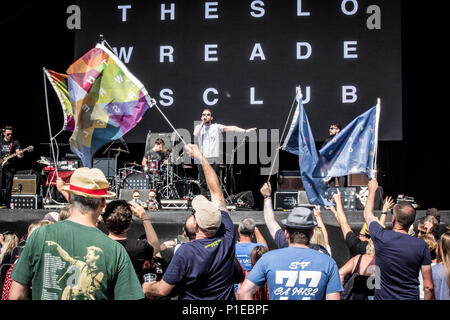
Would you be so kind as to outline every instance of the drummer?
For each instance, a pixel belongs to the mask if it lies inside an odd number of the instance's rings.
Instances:
[[[165,144],[163,140],[161,138],[157,138],[155,141],[154,145],[144,156],[142,160],[142,165],[145,169],[143,170],[147,171],[147,167],[149,159],[150,160],[157,160],[159,164],[160,163],[167,164],[168,160],[167,159],[167,151],[163,149]]]

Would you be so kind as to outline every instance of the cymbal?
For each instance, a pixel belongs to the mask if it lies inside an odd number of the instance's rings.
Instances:
[[[133,166],[144,167],[142,165],[135,162],[123,162],[126,164]]]
[[[193,168],[193,166],[191,165],[187,165],[183,164],[183,168]]]
[[[122,148],[112,148],[109,150],[114,151],[127,153],[131,153],[129,151],[121,149]]]

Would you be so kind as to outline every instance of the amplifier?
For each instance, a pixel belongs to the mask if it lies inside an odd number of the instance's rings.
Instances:
[[[36,175],[19,175],[15,174],[13,179],[12,194],[28,194],[33,195],[37,193],[37,179]]]
[[[346,188],[339,188],[340,193],[341,195],[341,199],[343,207],[344,210],[349,211],[355,211],[356,209],[356,188],[348,187]],[[336,191],[337,188],[333,187],[330,187],[325,191],[324,196],[325,199],[331,200],[333,195]]]
[[[299,195],[298,191],[278,191],[274,193],[275,197],[274,198],[274,206],[275,210],[291,209],[297,206],[299,202]]]
[[[354,174],[348,175],[348,186],[367,186],[369,181],[369,180],[365,174],[359,173],[361,174]]]
[[[16,194],[12,194],[11,199],[11,208],[18,209],[35,209],[42,208],[42,196],[36,195],[28,195],[22,194],[18,195]]]
[[[301,176],[278,176],[277,190],[282,191],[284,191],[304,190],[304,189]]]

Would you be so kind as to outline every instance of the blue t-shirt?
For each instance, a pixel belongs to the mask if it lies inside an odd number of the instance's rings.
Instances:
[[[276,231],[274,241],[277,248],[285,248],[289,246],[289,244],[284,233],[284,230],[280,229]],[[327,249],[322,246],[318,245],[319,244],[310,243],[309,246],[310,248],[318,251],[330,256],[330,254]]]
[[[335,262],[331,257],[309,248],[291,247],[281,249],[273,250],[266,253],[259,259],[246,278],[258,286],[262,288],[267,280],[271,300],[323,300],[327,294],[338,292],[343,290],[340,280],[337,266]]]
[[[234,226],[232,221],[227,212],[222,212],[222,223],[216,235],[213,237],[195,240],[184,244],[176,251],[162,279],[169,284],[178,285],[179,290],[178,294],[180,299],[193,300],[231,300],[235,299],[234,288],[234,271],[233,267],[235,252],[235,239]]]
[[[450,300],[449,292],[449,288],[447,284],[446,275],[445,268],[444,270],[444,266],[442,263],[438,263],[432,266],[432,275],[434,286],[434,296],[436,300]]]
[[[431,265],[431,260],[427,244],[421,239],[413,237],[407,234],[384,229],[378,222],[374,221],[369,224],[369,230],[375,249],[375,259],[377,268],[376,272],[375,287],[375,300],[419,300],[419,271],[423,265]],[[379,274],[379,281],[377,281],[377,274]]]
[[[263,243],[258,243],[251,242],[247,243],[236,243],[235,247],[237,260],[238,259],[245,271],[250,271],[251,267],[251,261],[250,256],[252,251],[254,247],[258,246],[262,246],[266,247],[267,246]]]

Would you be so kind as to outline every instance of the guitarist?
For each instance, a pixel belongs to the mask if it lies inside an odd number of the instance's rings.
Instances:
[[[6,206],[6,208],[10,208],[11,196],[14,175],[16,171],[15,164],[15,158],[11,158],[5,165],[1,167],[0,174],[1,180],[0,178],[1,194],[0,201],[2,205]],[[12,126],[5,126],[2,130],[2,135],[0,149],[1,154],[1,158],[12,154],[17,153],[17,158],[23,158],[24,154],[20,148],[20,143],[12,138],[13,130]],[[0,164],[4,161],[0,160]]]

